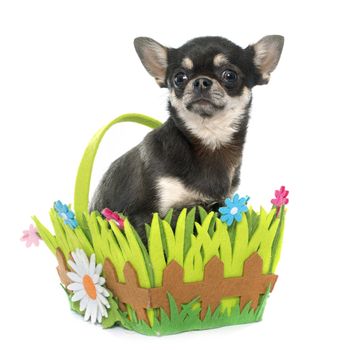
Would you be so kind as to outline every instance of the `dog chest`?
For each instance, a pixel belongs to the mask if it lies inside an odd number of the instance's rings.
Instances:
[[[171,208],[175,208],[179,206],[183,207],[193,205],[197,203],[204,202],[210,200],[198,191],[191,190],[179,179],[175,177],[165,176],[159,178],[157,182],[157,190],[159,201],[159,211],[161,215],[166,215],[167,211]]]
[[[224,197],[230,195],[231,189],[231,185],[227,186],[225,193],[221,196],[211,196],[206,194],[199,190],[196,190],[185,185],[184,181],[179,178],[170,176],[164,176],[158,178],[156,188],[157,192],[157,196],[159,200],[159,211],[161,215],[165,215],[170,208],[174,208],[207,204],[218,201],[223,200]],[[235,172],[233,167],[229,174],[230,180],[231,182]]]

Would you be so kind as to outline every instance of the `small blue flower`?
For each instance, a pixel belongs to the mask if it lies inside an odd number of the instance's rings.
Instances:
[[[75,229],[78,225],[77,221],[76,221],[74,213],[69,209],[67,205],[64,204],[60,201],[56,201],[54,204],[54,208],[55,210],[58,214],[64,221],[64,223],[70,227],[70,228]]]
[[[249,198],[248,196],[240,198],[238,194],[235,194],[233,198],[232,199],[228,198],[225,201],[226,207],[223,207],[219,208],[219,212],[224,215],[220,217],[221,221],[226,222],[228,226],[232,225],[233,221],[235,220],[239,223],[242,219],[242,213],[248,211],[248,209],[246,205]]]

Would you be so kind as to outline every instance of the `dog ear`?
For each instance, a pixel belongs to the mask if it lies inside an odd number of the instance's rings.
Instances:
[[[269,80],[271,72],[275,69],[279,61],[282,51],[284,43],[284,37],[279,35],[270,35],[264,37],[255,44],[251,46],[254,50],[254,63],[260,74],[260,78],[256,84],[267,84]]]
[[[152,76],[153,76],[160,87],[166,87],[166,74],[168,62],[168,49],[152,39],[147,37],[139,37],[134,40],[134,45],[137,53],[141,61],[148,72]]]

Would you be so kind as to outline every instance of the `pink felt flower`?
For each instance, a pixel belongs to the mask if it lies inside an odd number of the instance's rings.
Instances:
[[[107,208],[104,208],[101,213],[104,215],[107,220],[107,221],[114,220],[120,229],[124,229],[124,220],[115,212]]]
[[[40,236],[38,235],[36,227],[35,227],[31,224],[28,230],[24,230],[23,232],[23,236],[21,237],[21,241],[25,241],[26,243],[26,247],[30,247],[33,243],[36,246],[40,245],[39,244]]]
[[[285,186],[281,186],[280,190],[276,190],[275,193],[275,198],[272,199],[271,202],[277,209],[276,210],[276,215],[278,216],[280,209],[282,206],[288,204],[289,200],[287,197],[289,193],[289,191],[285,190]]]

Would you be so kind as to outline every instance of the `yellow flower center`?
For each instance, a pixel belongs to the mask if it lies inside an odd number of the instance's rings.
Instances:
[[[96,288],[92,279],[89,275],[85,275],[83,278],[83,285],[85,290],[87,294],[91,299],[95,300],[97,295]]]

